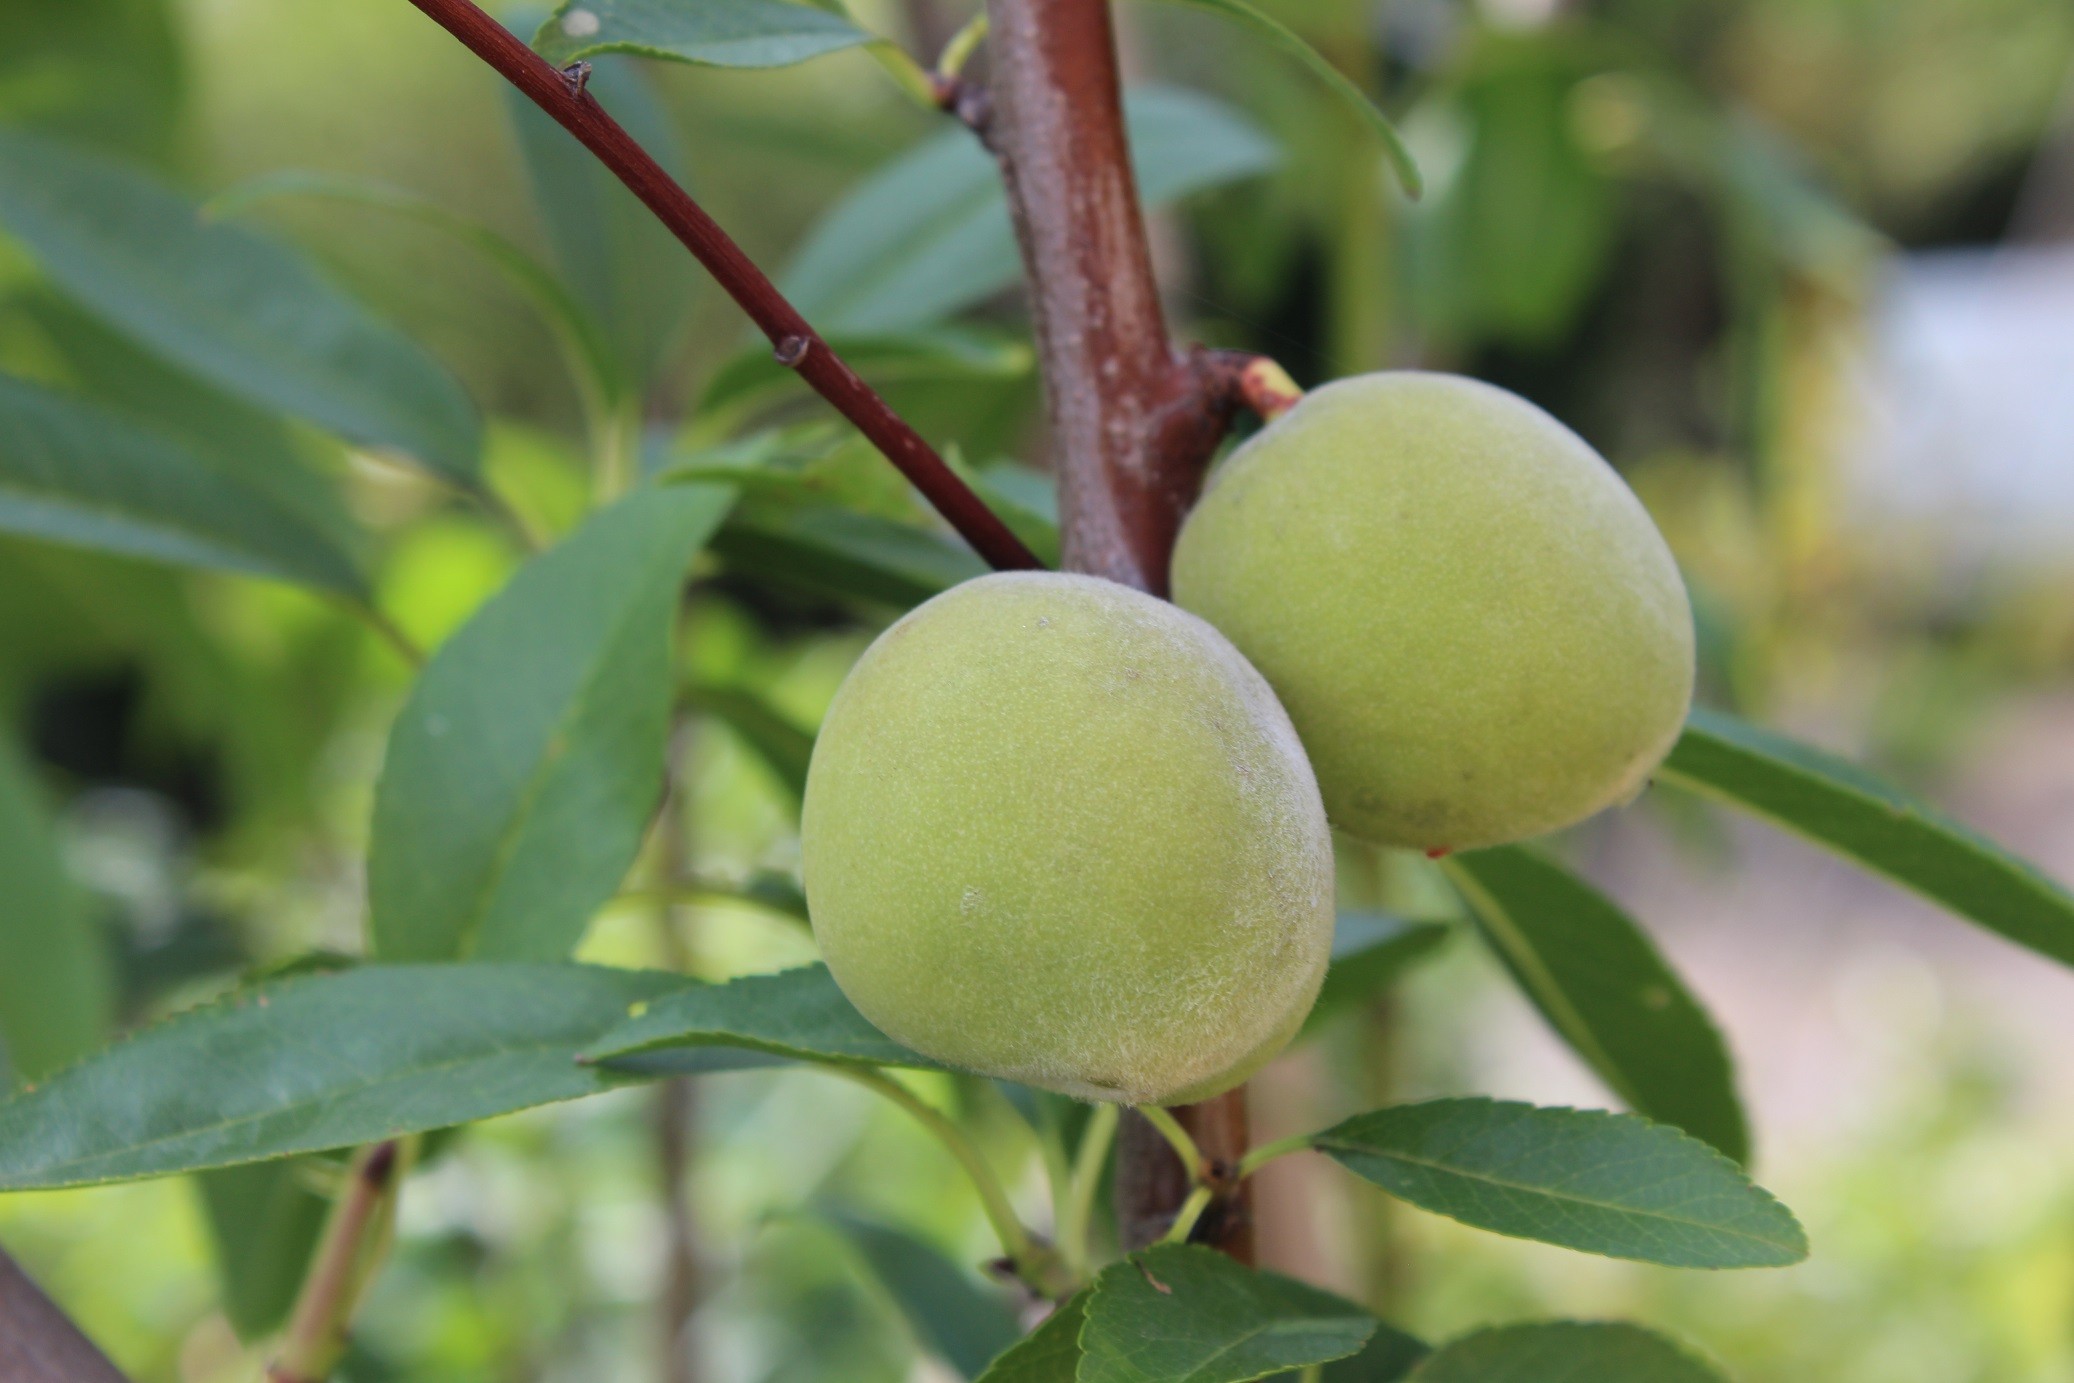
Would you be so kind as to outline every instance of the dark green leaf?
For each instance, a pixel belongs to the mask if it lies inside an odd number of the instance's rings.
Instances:
[[[1329,970],[1306,1026],[1310,1027],[1379,995],[1406,969],[1443,944],[1454,929],[1443,923],[1409,920],[1388,914],[1355,910],[1340,910],[1337,919]]]
[[[1736,1091],[1731,1060],[1717,1027],[1643,931],[1612,901],[1552,861],[1516,846],[1451,856],[1442,866],[1467,899],[1480,932],[1559,1036],[1636,1112],[1683,1129],[1738,1162],[1749,1161],[1748,1128]]]
[[[81,1056],[104,1040],[113,1018],[115,990],[111,961],[82,895],[65,874],[41,790],[11,741],[0,735],[0,958],[0,1078],[10,1067],[17,1078],[34,1082]]]
[[[1446,1345],[1409,1376],[1415,1383],[1725,1383],[1721,1374],[1662,1337],[1630,1324],[1558,1322],[1486,1329]]]
[[[39,291],[28,295],[21,305],[59,352],[81,390],[152,431],[174,438],[212,466],[250,488],[263,491],[325,538],[327,544],[358,567],[369,537],[352,516],[332,479],[311,465],[286,422],[277,415],[250,406],[152,354],[53,292]]]
[[[673,234],[569,133],[516,89],[505,86],[502,92],[531,186],[533,200],[561,276],[588,314],[602,321],[617,364],[615,373],[638,382],[653,380],[680,334],[700,282],[700,272]],[[602,58],[594,64],[587,90],[677,179],[686,173],[675,124],[652,87],[629,60]],[[518,27],[527,21],[515,12],[506,21]]]
[[[269,489],[247,482],[242,465],[225,465],[86,402],[8,376],[0,376],[0,530],[67,545],[185,565],[230,570],[294,581],[359,599],[366,587],[351,558],[334,545],[333,537]]]
[[[241,1338],[250,1342],[270,1334],[286,1322],[327,1217],[330,1203],[308,1185],[313,1166],[307,1159],[283,1159],[204,1171],[195,1178],[211,1233],[224,1312]]]
[[[1849,763],[1719,713],[1697,709],[1657,778],[1762,816],[1903,885],[2004,936],[2069,965],[2074,965],[2074,895],[2031,865]]]
[[[659,798],[671,696],[670,635],[688,563],[732,504],[732,491],[709,485],[641,490],[594,516],[561,546],[534,560],[437,652],[396,720],[375,801],[369,871],[371,927],[377,953],[389,959],[550,959],[568,953],[591,915],[625,878]]]
[[[1378,1322],[1354,1303],[1278,1274],[1252,1270],[1219,1253],[1194,1245],[1161,1245],[1105,1268],[1095,1283],[1080,1341],[1083,1354],[1077,1383],[1241,1383],[1352,1355],[1366,1345]]]
[[[0,120],[145,154],[162,155],[172,146],[182,125],[177,118],[185,89],[181,38],[173,7],[163,0],[16,0],[0,8],[8,39],[0,54]]]
[[[876,387],[915,382],[962,384],[1008,381],[1027,377],[1035,367],[1034,351],[1022,341],[960,328],[939,327],[878,334],[835,334],[828,339],[830,347]],[[704,421],[714,415],[733,416],[803,392],[806,387],[797,372],[779,363],[768,347],[755,347],[736,355],[715,372],[701,396],[694,414]]]
[[[586,1061],[626,1066],[630,1058],[671,1048],[702,1047],[740,1048],[788,1059],[934,1068],[935,1063],[901,1046],[872,1027],[842,993],[825,966],[817,964],[772,975],[752,976],[717,985],[696,984],[646,1005],[604,1034],[582,1054]]]
[[[0,133],[0,226],[23,242],[54,282],[101,318],[160,355],[249,401],[306,419],[361,445],[396,449],[461,482],[473,482],[479,459],[481,425],[471,403],[442,368],[415,345],[318,277],[301,258],[280,244],[240,226],[205,221],[191,202],[123,164],[15,131]]]
[[[1678,1131],[1634,1116],[1473,1099],[1446,1099],[1385,1109],[1354,1117],[1317,1136],[1315,1146],[1401,1199],[1476,1227],[1593,1253],[1689,1268],[1785,1266],[1806,1257],[1806,1237],[1790,1212],[1712,1148]]]
[[[783,287],[804,313],[825,331],[883,333],[932,324],[1012,284],[1017,276],[1019,259],[997,167],[968,131],[946,130],[877,172],[824,218],[783,277]],[[1127,113],[1141,196],[1148,208],[1273,168],[1280,153],[1247,117],[1208,96],[1172,88],[1144,88],[1129,93]]]
[[[1375,1334],[1360,1354],[1325,1364],[1321,1374],[1321,1383],[1395,1383],[1410,1376],[1414,1368],[1431,1353],[1430,1348],[1417,1338],[1384,1324],[1379,1324]]]
[[[418,222],[468,247],[526,298],[560,340],[582,384],[602,400],[617,399],[625,390],[619,362],[596,317],[574,298],[561,281],[524,250],[499,233],[414,192],[374,180],[292,170],[255,179],[211,200],[208,209],[213,216],[233,216],[270,201],[292,198],[322,199],[386,212]]]
[[[623,52],[704,65],[757,68],[792,65],[826,53],[872,41],[870,35],[836,14],[779,0],[564,0],[533,40],[535,49],[558,66],[601,52]]]
[[[815,735],[788,719],[754,691],[743,687],[705,686],[694,692],[694,706],[720,720],[761,758],[796,802],[803,798],[808,767],[813,751]]]
[[[685,984],[682,976],[585,966],[474,963],[412,966],[371,965],[332,974],[307,975],[245,989],[144,1030],[0,1106],[0,1190],[24,1190],[128,1180],[360,1145],[592,1094],[613,1084],[609,1075],[575,1060],[579,1051],[624,1018],[629,1008]]]
[[[801,505],[789,507],[763,506],[738,512],[721,530],[711,546],[729,567],[746,574],[829,599],[871,601],[904,610],[988,570],[985,564],[968,549],[923,528],[828,506]]]
[[[823,1211],[825,1217],[845,1234],[905,1316],[919,1341],[967,1379],[977,1377],[996,1356],[1015,1343],[1020,1332],[1015,1310],[1000,1291],[987,1287],[933,1246],[900,1229],[831,1209]]]
[[[1084,1327],[1089,1292],[1083,1291],[1058,1306],[1034,1331],[993,1361],[979,1378],[977,1383],[1076,1383],[1081,1354],[1079,1337]]]
[[[1423,190],[1423,180],[1414,158],[1393,124],[1354,82],[1286,25],[1242,0],[1169,0],[1209,11],[1245,27],[1296,59],[1378,135],[1401,187],[1409,197],[1418,198]]]

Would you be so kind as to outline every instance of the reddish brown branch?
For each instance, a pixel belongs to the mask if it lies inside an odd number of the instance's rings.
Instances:
[[[856,426],[891,461],[989,564],[998,569],[1035,568],[1043,564],[942,460],[932,447],[838,356],[742,250],[584,88],[580,67],[565,75],[469,0],[410,0],[576,137],[670,229],[768,337],[778,357]]]
[[[7,1255],[0,1250],[0,1383],[128,1383],[127,1379]]]
[[[1164,596],[1173,543],[1236,402],[1238,369],[1225,357],[1174,350],[1162,310],[1129,155],[1113,29],[1107,0],[988,0],[993,99],[987,138],[1002,166],[1027,272],[1031,306],[1046,382],[1059,473],[1065,564]],[[1119,1147],[1118,1212],[1128,1245],[1138,1247],[1165,1230],[1186,1194],[1188,1184],[1168,1146],[1134,1117]],[[1244,1089],[1175,1113],[1213,1164],[1236,1163],[1247,1145]],[[1215,1203],[1194,1237],[1250,1261],[1251,1238],[1242,1183]]]

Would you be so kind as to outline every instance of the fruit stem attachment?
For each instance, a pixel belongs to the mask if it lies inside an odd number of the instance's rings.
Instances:
[[[1293,409],[1303,399],[1303,390],[1277,362],[1265,356],[1255,356],[1241,369],[1238,387],[1240,397],[1247,408],[1266,422],[1273,422]]]
[[[683,244],[766,335],[780,359],[855,426],[906,477],[983,559],[996,569],[1040,569],[1044,565],[917,432],[830,347],[768,277],[629,133],[577,82],[545,60],[471,0],[409,0],[566,129],[624,183]]]
[[[1141,1106],[1136,1110],[1165,1138],[1180,1159],[1192,1185],[1200,1186],[1208,1177],[1208,1165],[1192,1136],[1166,1108],[1155,1106]]]
[[[1213,1198],[1213,1188],[1207,1184],[1199,1184],[1191,1192],[1180,1208],[1171,1226],[1160,1242],[1177,1244],[1186,1243]]]
[[[1242,1178],[1250,1176],[1267,1163],[1289,1154],[1307,1150],[1315,1146],[1315,1134],[1305,1134],[1293,1136],[1261,1145],[1250,1150],[1241,1158],[1237,1168],[1237,1177]]]
[[[1070,1269],[1083,1275],[1087,1265],[1087,1247],[1089,1223],[1104,1164],[1118,1126],[1121,1110],[1114,1104],[1103,1103],[1096,1106],[1090,1116],[1077,1151],[1065,1198],[1056,1213],[1060,1251]]]
[[[871,1089],[900,1106],[936,1137],[965,1171],[979,1195],[985,1213],[1017,1275],[1034,1289],[1051,1297],[1062,1294],[1069,1286],[1062,1282],[1056,1253],[1040,1244],[1020,1220],[998,1176],[958,1125],[897,1080],[878,1068],[821,1062],[822,1068]]]

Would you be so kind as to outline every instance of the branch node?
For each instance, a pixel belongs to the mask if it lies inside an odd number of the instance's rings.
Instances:
[[[789,368],[798,369],[810,353],[813,345],[813,337],[806,335],[794,334],[783,337],[774,349],[774,355],[779,363]]]
[[[580,60],[558,69],[571,99],[580,99],[585,95],[593,67],[589,60]]]

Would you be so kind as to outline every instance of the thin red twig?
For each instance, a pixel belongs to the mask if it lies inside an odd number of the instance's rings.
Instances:
[[[990,565],[998,569],[1027,569],[1044,565],[945,463],[935,450],[838,356],[745,253],[584,88],[580,67],[567,74],[546,61],[470,0],[410,0],[415,5],[575,136],[670,229],[769,338],[779,360],[794,370],[863,433]]]

